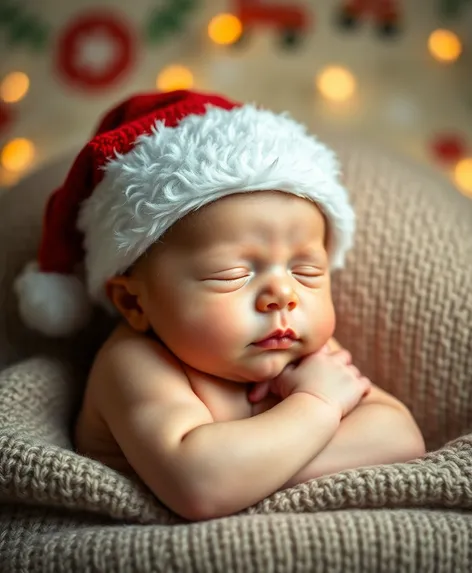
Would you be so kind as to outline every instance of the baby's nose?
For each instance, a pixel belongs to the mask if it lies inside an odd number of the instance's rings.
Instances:
[[[278,285],[277,287],[268,289],[261,292],[257,299],[256,304],[257,310],[261,312],[268,312],[286,309],[290,310],[290,311],[296,308],[298,304],[298,297],[296,293],[290,285]]]

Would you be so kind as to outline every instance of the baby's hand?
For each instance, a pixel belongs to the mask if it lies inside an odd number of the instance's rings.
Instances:
[[[257,403],[263,400],[269,394],[271,390],[269,381],[265,382],[254,383],[247,395],[248,399],[251,403]]]
[[[271,381],[264,382],[254,383],[252,387],[248,393],[248,400],[253,403],[257,403],[265,399],[268,394],[272,391],[275,393],[275,390],[271,390]],[[327,344],[318,352],[332,352],[330,349],[329,344]]]
[[[257,403],[265,399],[267,395],[271,392],[271,384],[270,380],[265,382],[253,383],[247,394],[248,400],[252,403]],[[330,349],[329,342],[318,352],[327,352],[332,353],[338,351]]]
[[[313,395],[331,405],[339,411],[341,419],[355,408],[362,398],[369,393],[371,386],[370,380],[360,374],[359,370],[351,364],[351,354],[345,350],[340,350],[332,352],[325,348],[319,352],[306,356],[296,365],[288,365],[277,378],[269,382],[257,384],[249,396],[254,401],[254,397],[260,399],[270,391],[284,399],[290,395],[299,392],[305,392]]]

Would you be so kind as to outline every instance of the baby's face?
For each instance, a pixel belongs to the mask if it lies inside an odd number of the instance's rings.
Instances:
[[[322,347],[333,334],[335,322],[325,241],[325,221],[318,208],[309,201],[279,192],[257,192],[234,195],[217,201],[182,219],[167,234],[163,243],[157,244],[138,262],[132,274],[140,305],[155,333],[180,360],[197,370],[233,381],[260,381],[275,377],[291,362]],[[263,341],[275,332],[289,330],[293,332],[288,337]]]

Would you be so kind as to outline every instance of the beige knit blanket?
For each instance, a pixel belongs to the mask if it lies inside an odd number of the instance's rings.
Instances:
[[[407,463],[356,469],[321,478],[274,495],[235,516],[189,525],[165,508],[138,479],[131,479],[73,452],[71,433],[91,355],[102,333],[89,334],[65,346],[41,341],[19,325],[10,291],[12,277],[32,253],[41,214],[36,203],[29,214],[25,195],[37,192],[37,186],[0,202],[0,364],[5,367],[0,374],[0,572],[136,572],[166,571],[237,572],[334,571],[338,572],[472,571],[472,334],[472,203],[433,177],[399,161],[367,151],[339,148],[345,165],[345,177],[352,194],[359,221],[357,241],[346,270],[334,278],[334,293],[338,316],[337,338],[352,351],[356,363],[373,380],[408,405],[423,431],[429,452],[423,459]],[[18,237],[34,237],[27,246]]]

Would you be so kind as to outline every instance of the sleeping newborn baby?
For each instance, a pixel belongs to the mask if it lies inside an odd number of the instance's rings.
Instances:
[[[89,318],[91,300],[117,314],[117,326],[98,352],[91,369],[75,431],[76,450],[121,472],[138,476],[165,505],[187,519],[198,520],[226,516],[246,508],[278,490],[348,468],[410,460],[425,454],[422,436],[408,409],[361,374],[352,362],[349,352],[334,341],[335,317],[330,286],[331,272],[342,266],[353,239],[354,214],[346,192],[338,180],[338,165],[333,153],[291,118],[213,95],[182,91],[134,96],[109,112],[74,164],[65,183],[49,200],[38,263],[28,266],[15,284],[24,321],[50,335],[65,335],[83,326]],[[86,288],[77,275],[82,265]]]

